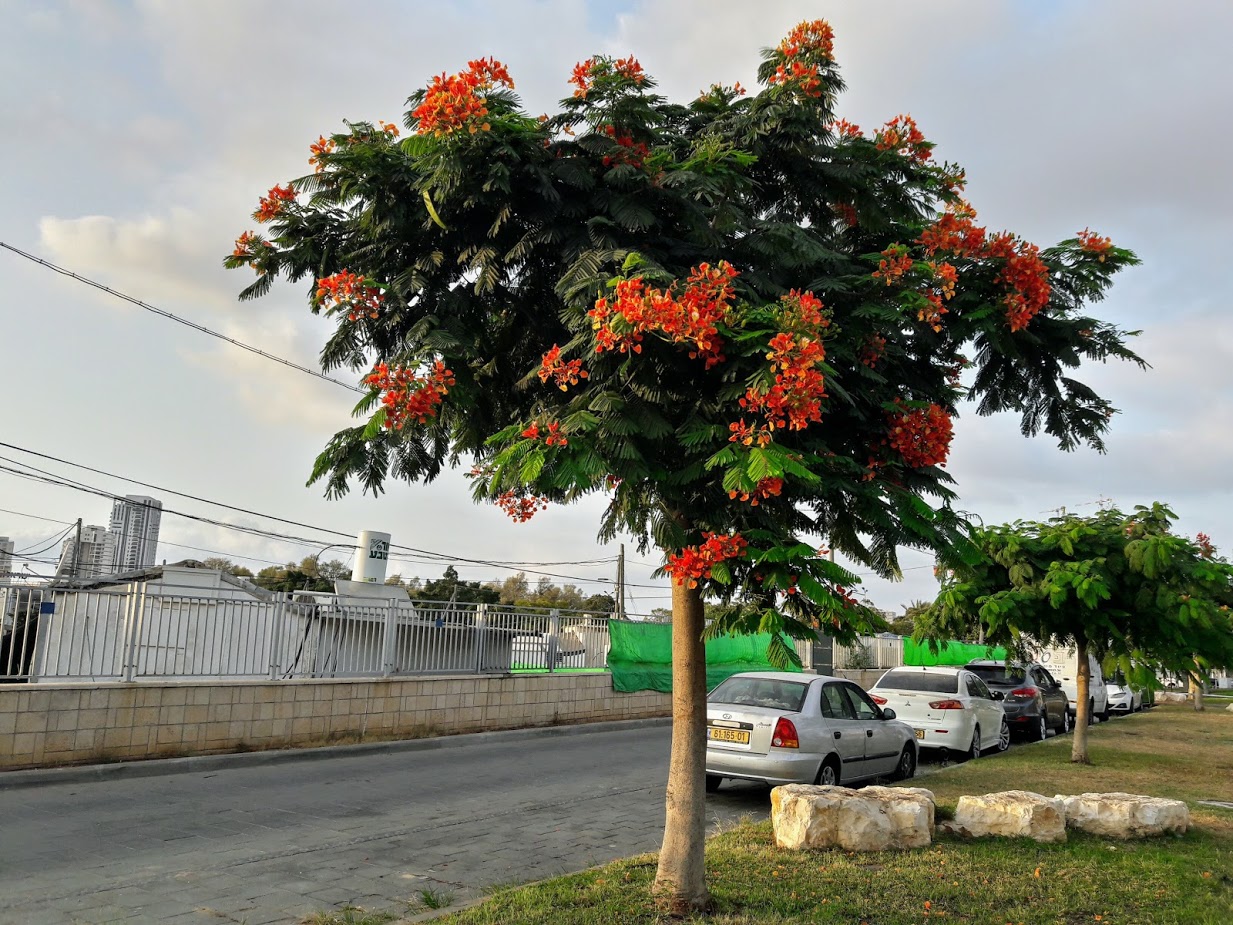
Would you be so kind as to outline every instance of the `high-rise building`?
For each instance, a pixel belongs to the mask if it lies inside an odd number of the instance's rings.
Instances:
[[[105,527],[94,525],[82,526],[80,548],[74,531],[63,544],[57,573],[65,576],[85,578],[108,574],[111,570],[107,539],[108,533]]]
[[[0,536],[0,585],[9,584],[11,576],[10,574],[13,570],[13,556],[15,545],[13,540],[5,536]]]
[[[161,501],[147,496],[130,495],[114,502],[106,542],[106,558],[109,572],[119,572],[155,565],[162,506]]]

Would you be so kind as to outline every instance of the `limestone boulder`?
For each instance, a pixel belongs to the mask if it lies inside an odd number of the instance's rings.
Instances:
[[[1155,699],[1157,703],[1184,703],[1188,701],[1189,697],[1188,693],[1182,692],[1159,691],[1155,693]]]
[[[1116,792],[1112,793],[1089,793],[1055,798],[1063,804],[1067,826],[1097,835],[1123,839],[1185,833],[1189,826],[1189,811],[1186,802],[1148,796]]]
[[[1233,713],[1233,704],[1230,704],[1225,708],[1226,712],[1230,712]]]
[[[954,822],[973,837],[991,836],[1026,837],[1039,842],[1062,842],[1066,840],[1066,818],[1064,805],[1060,801],[1027,791],[1014,790],[974,796],[961,796],[957,804]]]
[[[788,849],[827,848],[837,847],[851,851],[881,851],[921,847],[930,845],[935,811],[933,793],[920,788],[867,787],[862,790],[833,786],[817,786],[793,784],[774,788],[771,793],[771,814],[776,844]]]

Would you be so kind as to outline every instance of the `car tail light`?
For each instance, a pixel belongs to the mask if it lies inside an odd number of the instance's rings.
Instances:
[[[1036,694],[1036,690],[1033,688],[1026,688],[1015,689],[1011,691],[1011,696],[1019,696],[1029,698],[1034,698]]]
[[[870,698],[879,706],[887,704],[887,699],[883,697],[874,694],[870,694]]]
[[[785,717],[780,717],[777,722],[772,737],[772,745],[776,747],[793,748],[799,748],[799,740],[797,732],[793,723]]]
[[[961,701],[954,699],[948,699],[930,702],[929,707],[936,710],[960,710],[964,709],[964,705]]]

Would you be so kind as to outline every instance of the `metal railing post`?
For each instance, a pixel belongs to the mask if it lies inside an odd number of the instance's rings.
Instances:
[[[547,669],[550,673],[555,671],[559,643],[560,625],[560,612],[557,608],[550,611],[548,646],[547,647],[547,658],[548,662]]]
[[[277,680],[281,669],[280,651],[282,642],[283,625],[291,593],[287,592],[278,595],[276,599],[271,622],[271,628],[268,635],[269,655],[269,680]]]
[[[383,633],[382,644],[383,677],[388,677],[393,674],[397,667],[395,663],[395,650],[397,627],[398,603],[396,599],[391,598],[388,605]]]
[[[130,683],[134,681],[138,630],[138,621],[137,582],[130,582],[125,593],[124,634],[122,673],[122,681]]]
[[[484,657],[487,646],[488,628],[486,603],[477,603],[476,607],[474,627],[475,635],[475,663],[474,668],[476,675],[483,672]]]

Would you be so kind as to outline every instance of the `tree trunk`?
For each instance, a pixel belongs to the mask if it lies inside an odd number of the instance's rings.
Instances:
[[[1202,685],[1198,678],[1194,673],[1189,674],[1189,688],[1191,697],[1193,702],[1194,710],[1200,712],[1205,711],[1204,696]]]
[[[1086,641],[1081,640],[1077,642],[1076,697],[1076,715],[1072,746],[1071,763],[1091,764],[1088,754],[1088,725],[1091,717],[1090,704],[1090,666]]]
[[[703,604],[699,591],[674,582],[672,587],[673,613],[672,643],[673,647],[673,718],[669,775],[667,784],[665,833],[653,892],[665,910],[676,916],[705,910],[711,905],[705,879],[705,752],[706,686],[705,651],[701,636],[704,628]]]

